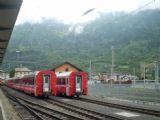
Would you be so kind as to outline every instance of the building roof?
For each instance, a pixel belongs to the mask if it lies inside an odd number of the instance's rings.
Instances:
[[[31,72],[31,70],[25,67],[21,67],[23,68],[15,68],[15,72]]]
[[[4,70],[0,70],[0,73],[6,72]]]
[[[80,71],[84,71],[83,70],[74,65],[69,62],[68,63],[67,61],[63,63],[58,65],[52,69],[50,70],[54,70],[59,67],[65,64],[68,64],[73,67]]]
[[[22,0],[0,0],[0,64],[2,63],[6,49],[8,45],[9,39],[10,41],[11,34],[13,30],[15,23],[16,20],[21,6]]]

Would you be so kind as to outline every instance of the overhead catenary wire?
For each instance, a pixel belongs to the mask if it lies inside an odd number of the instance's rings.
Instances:
[[[152,4],[155,3],[156,0],[151,0],[151,1],[147,3],[142,6],[141,6],[131,12],[135,13],[133,12],[140,12],[138,11],[142,10]]]

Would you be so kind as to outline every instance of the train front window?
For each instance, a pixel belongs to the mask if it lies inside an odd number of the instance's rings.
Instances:
[[[45,75],[44,78],[44,83],[48,83],[49,79],[50,81],[50,76],[49,75]]]
[[[80,83],[81,80],[81,76],[78,76],[77,79],[77,83]]]

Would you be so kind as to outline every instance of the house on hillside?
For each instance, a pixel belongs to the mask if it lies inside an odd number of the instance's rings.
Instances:
[[[9,74],[2,70],[0,70],[0,79],[5,79],[9,78]]]
[[[32,70],[29,69],[25,67],[20,67],[22,68],[15,68],[15,72],[14,76],[17,77],[23,77],[24,75],[28,75],[33,73]]]
[[[74,72],[83,71],[81,69],[74,65],[69,62],[65,62],[63,63],[59,65],[58,65],[52,69],[53,71],[61,73],[64,72],[68,72],[73,71]]]

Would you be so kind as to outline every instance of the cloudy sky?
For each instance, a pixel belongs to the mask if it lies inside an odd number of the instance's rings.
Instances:
[[[69,23],[84,22],[95,19],[98,15],[99,12],[104,12],[123,11],[130,12],[135,10],[138,8],[142,7],[148,3],[149,3],[154,0],[23,0],[23,3],[17,20],[16,24],[19,24],[27,21],[34,22],[41,22],[42,18],[55,18],[64,22],[65,23]],[[160,3],[159,0],[155,0],[156,1],[144,8],[155,8],[159,7]],[[95,10],[84,16],[82,16],[83,13],[92,8],[95,8]]]

